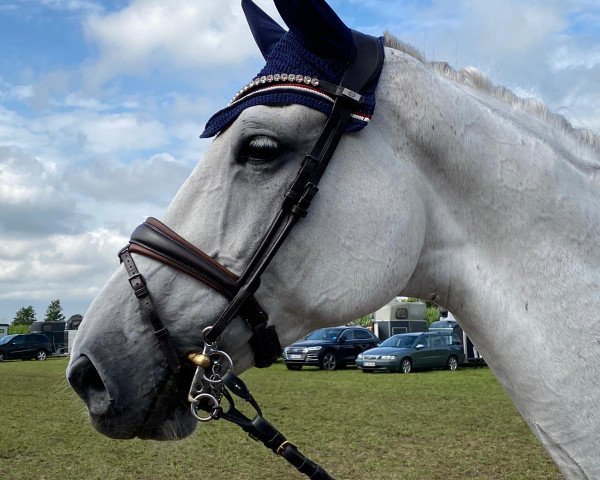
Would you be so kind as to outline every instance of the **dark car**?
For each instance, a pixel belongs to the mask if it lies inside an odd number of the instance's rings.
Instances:
[[[465,357],[458,336],[450,332],[428,332],[426,333],[412,333],[395,335],[385,340],[376,348],[368,350],[359,355],[356,361],[357,366],[365,372],[378,371],[400,371],[404,373],[410,373],[413,369],[422,368],[437,368],[444,367],[454,371],[463,362]]]
[[[331,370],[355,363],[356,358],[358,354],[379,344],[379,340],[370,330],[360,327],[335,327],[316,330],[301,341],[296,342],[284,349],[283,360],[289,370],[299,370],[305,365],[317,366],[325,370]]]
[[[429,327],[429,331],[448,331],[452,332],[455,327],[458,326],[458,322],[453,320],[443,319],[432,323]]]
[[[45,360],[52,351],[52,345],[50,340],[46,335],[40,334],[13,334],[0,338],[0,362],[10,359],[21,359],[26,360],[30,359]]]

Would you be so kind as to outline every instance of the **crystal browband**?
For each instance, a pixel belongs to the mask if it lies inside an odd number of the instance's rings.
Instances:
[[[298,74],[290,74],[284,73],[282,74],[276,74],[258,77],[254,79],[239,90],[227,106],[230,106],[243,97],[250,91],[261,85],[282,83],[311,85],[316,88],[320,84],[319,79]]]
[[[309,76],[291,73],[276,73],[272,75],[265,75],[256,78],[242,87],[231,100],[227,106],[229,107],[246,96],[258,90],[262,91],[266,87],[273,87],[284,88],[293,87],[307,89],[313,92],[318,92],[324,95],[335,97],[346,97],[357,103],[362,103],[364,99],[359,93],[354,92],[350,89]]]
[[[360,104],[364,99],[361,95],[346,88],[320,80],[315,77],[306,76],[299,74],[288,74],[284,73],[262,76],[254,79],[239,90],[227,106],[229,107],[246,98],[260,93],[271,92],[282,90],[300,91],[304,93],[308,93],[330,102],[333,103],[336,96],[345,96]],[[363,113],[355,112],[350,116],[358,121],[368,122],[371,120],[371,116]]]

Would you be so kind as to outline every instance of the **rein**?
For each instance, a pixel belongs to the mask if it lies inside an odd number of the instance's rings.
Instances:
[[[253,438],[259,441],[286,460],[311,479],[324,480],[333,479],[321,467],[308,459],[275,428],[263,418],[261,409],[241,379],[233,374],[233,362],[227,353],[218,349],[218,339],[233,319],[240,315],[253,333],[249,342],[253,351],[255,367],[262,368],[270,366],[281,353],[281,345],[274,326],[268,326],[268,316],[254,296],[260,285],[261,276],[297,222],[307,215],[312,199],[318,191],[318,185],[342,137],[354,111],[363,102],[362,90],[379,75],[384,60],[376,38],[352,30],[357,50],[355,61],[346,69],[339,86],[322,82],[321,89],[335,98],[332,110],[320,135],[310,154],[305,157],[295,179],[286,192],[280,210],[245,269],[239,277],[154,218],[149,218],[134,230],[129,243],[118,255],[129,276],[129,282],[137,298],[142,319],[153,327],[155,336],[174,374],[181,370],[180,357],[167,328],[160,318],[153,303],[143,275],[139,272],[131,254],[140,254],[161,262],[197,279],[227,298],[230,302],[212,326],[205,328],[202,334],[204,346],[202,353],[188,353],[187,358],[196,368],[188,396],[193,416],[201,422],[222,418],[238,425]],[[251,420],[235,407],[234,395],[250,404],[257,413]],[[230,405],[225,409],[220,405],[224,398]],[[199,409],[208,413],[201,417]]]

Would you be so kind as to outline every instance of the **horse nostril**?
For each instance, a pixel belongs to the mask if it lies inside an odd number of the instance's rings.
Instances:
[[[91,415],[96,416],[101,415],[107,412],[111,406],[111,400],[105,385],[91,360],[86,355],[82,355],[71,364],[68,371],[67,378],[71,386],[86,404]]]

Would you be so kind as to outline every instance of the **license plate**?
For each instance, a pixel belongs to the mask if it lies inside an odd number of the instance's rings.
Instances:
[[[288,359],[295,360],[304,358],[303,357],[303,356],[299,354],[289,354],[288,357]]]
[[[364,362],[364,366],[367,367],[374,367],[376,366],[375,362]]]

